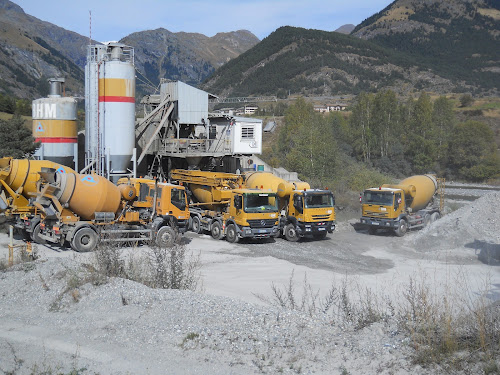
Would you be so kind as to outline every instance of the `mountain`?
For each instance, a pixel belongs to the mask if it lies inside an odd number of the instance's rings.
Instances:
[[[45,95],[46,78],[55,77],[66,77],[66,90],[72,95],[82,95],[84,76],[81,66],[85,63],[86,48],[89,39],[78,34],[40,20],[27,14],[17,5],[7,0],[0,0],[0,91],[22,98],[32,98],[41,94]]]
[[[418,65],[431,70],[442,77],[456,81],[462,81],[473,90],[494,92],[498,92],[500,78],[500,0],[397,0],[378,13],[364,21],[353,30],[352,35],[375,42],[380,45],[406,53]]]
[[[452,83],[427,72],[422,72],[403,54],[381,46],[373,42],[340,33],[298,28],[286,26],[278,29],[254,47],[218,69],[203,85],[206,90],[223,96],[280,95],[287,93],[320,96],[329,96],[341,93],[355,93],[385,87],[391,87],[399,91],[411,88],[423,80],[440,84],[446,88],[454,87]]]
[[[89,39],[74,32],[66,30],[51,23],[45,22],[25,13],[21,7],[8,0],[0,0],[0,93],[6,93],[18,97],[30,99],[46,95],[47,85],[46,78],[55,77],[66,77],[66,90],[69,95],[84,96],[84,74],[83,69],[86,62],[86,51]],[[121,42],[135,47],[135,60],[138,79],[138,95],[152,92],[152,86],[156,86],[161,78],[178,79],[193,85],[197,85],[216,69],[258,43],[259,39],[248,31],[243,30],[219,34],[209,37],[199,34],[182,32],[174,33],[164,29],[158,29],[134,33],[123,38]],[[150,84],[144,85],[147,80]]]
[[[345,24],[338,28],[339,29],[333,30],[336,32],[345,34],[349,34],[355,29],[355,25],[351,24]]]
[[[243,30],[225,33],[219,33],[211,38],[201,34],[180,32],[176,34],[160,27],[160,29],[138,32],[132,34],[124,38],[120,42],[134,47],[136,69],[144,75],[150,83],[156,86],[162,77],[182,81],[196,86],[219,67],[257,44],[260,40],[249,31]],[[143,92],[151,89],[143,87]],[[141,84],[139,79],[137,84]]]
[[[428,90],[443,93],[452,91],[496,95],[500,87],[500,43],[500,13],[498,0],[398,0],[357,26],[349,36],[337,33],[288,27],[278,29],[253,48],[219,69],[202,85],[205,89],[219,95],[239,96],[281,94],[287,93],[318,96],[322,95],[351,94],[388,88],[402,94],[423,90]]]

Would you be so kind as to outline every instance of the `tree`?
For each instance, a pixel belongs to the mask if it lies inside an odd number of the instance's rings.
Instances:
[[[456,119],[454,114],[452,102],[444,96],[440,96],[434,103],[432,115],[432,119],[435,131],[435,136],[437,143],[437,158],[441,165],[445,164],[446,153],[449,139],[451,135],[452,130],[456,123]]]
[[[474,100],[470,94],[464,94],[459,97],[460,105],[463,109],[463,107],[467,107],[473,104]]]
[[[448,149],[449,166],[458,176],[467,180],[478,182],[500,175],[500,158],[494,138],[494,133],[486,124],[476,121],[467,121],[466,123],[455,125]]]
[[[413,170],[418,173],[425,173],[430,171],[435,166],[437,157],[437,148],[435,142],[435,135],[432,120],[432,115],[433,107],[429,97],[426,93],[422,92],[418,99],[415,103],[410,116],[410,126],[408,130],[408,136],[407,155],[413,166]]]
[[[390,90],[377,93],[374,100],[373,127],[372,125],[376,145],[377,147],[377,153],[380,158],[390,156],[392,150],[392,146],[399,138],[401,131],[399,124],[398,102],[397,101],[396,94]]]
[[[305,102],[304,98],[300,98],[287,109],[285,117],[285,124],[280,131],[279,137],[278,152],[285,168],[295,171],[316,185],[323,185],[332,180],[335,173],[338,148],[335,140],[334,131],[328,118],[314,111],[312,104]]]
[[[16,115],[9,120],[0,120],[0,157],[5,157],[9,156],[15,158],[25,158],[31,156],[40,145],[40,143],[34,143],[35,139],[33,138],[32,133],[24,124],[24,120],[20,116]]]
[[[357,157],[366,162],[370,161],[374,145],[374,137],[372,129],[373,115],[373,106],[374,96],[363,92],[357,96],[356,104],[353,107],[350,122],[352,131],[353,147]]]

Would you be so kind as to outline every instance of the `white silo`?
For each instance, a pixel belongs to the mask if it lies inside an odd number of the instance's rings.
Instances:
[[[85,71],[86,130],[85,135],[86,165],[98,173],[107,177],[128,173],[135,144],[135,82],[134,53],[133,48],[119,43],[111,43],[107,45],[93,45],[89,46]]]
[[[77,102],[74,97],[62,97],[62,90],[65,80],[64,78],[49,78],[50,88],[50,93],[47,98],[36,99],[32,103],[33,135],[37,142],[41,142],[40,148],[35,152],[34,156],[40,159],[49,160],[64,165],[73,167],[77,162]]]

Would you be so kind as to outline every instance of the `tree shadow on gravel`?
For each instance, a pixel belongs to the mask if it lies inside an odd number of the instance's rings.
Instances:
[[[500,244],[495,244],[484,241],[478,240],[477,239],[472,242],[465,245],[466,248],[471,248],[475,250],[479,260],[485,264],[495,266],[500,266]]]

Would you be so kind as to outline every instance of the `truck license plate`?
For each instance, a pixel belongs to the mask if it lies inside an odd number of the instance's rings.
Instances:
[[[318,231],[323,231],[327,228],[318,228]]]
[[[261,229],[260,228],[259,233],[267,233],[267,230],[265,229]]]
[[[379,225],[379,223],[377,222],[372,222],[372,225]]]

